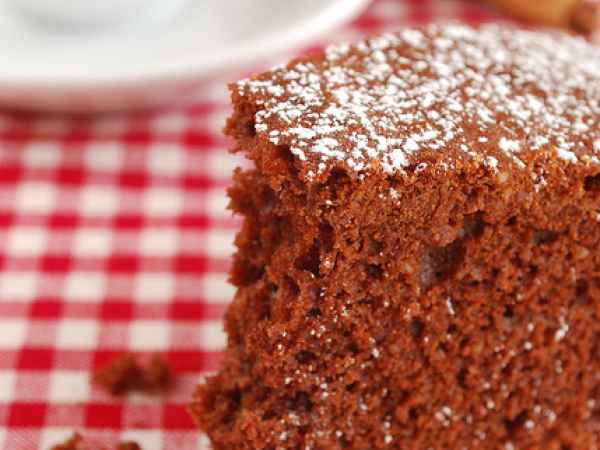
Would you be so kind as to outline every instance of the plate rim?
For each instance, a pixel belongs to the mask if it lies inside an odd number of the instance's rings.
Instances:
[[[9,85],[17,89],[30,88],[35,90],[51,88],[91,89],[95,87],[113,87],[161,83],[167,81],[176,81],[181,82],[226,72],[245,65],[263,60],[267,57],[308,42],[329,30],[333,29],[357,16],[372,0],[332,0],[319,13],[282,31],[275,31],[242,44],[225,47],[222,52],[209,58],[203,57],[193,58],[187,53],[169,61],[160,61],[155,65],[143,68],[137,67],[115,72],[114,71],[91,74],[85,77],[66,77],[43,76],[23,74],[17,78],[0,73],[0,84],[5,90]]]

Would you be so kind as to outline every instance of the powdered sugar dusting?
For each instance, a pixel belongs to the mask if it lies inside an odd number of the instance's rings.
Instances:
[[[519,151],[520,149],[520,143],[517,141],[508,139],[504,137],[502,137],[499,144],[501,150],[506,153],[514,153]]]
[[[571,151],[567,150],[563,148],[558,148],[557,151],[557,156],[562,159],[572,163],[577,163],[578,159],[576,155]]]
[[[600,151],[600,51],[578,38],[563,34],[528,31],[491,25],[476,29],[460,25],[439,25],[417,30],[409,30],[377,36],[352,46],[345,45],[328,49],[323,60],[305,60],[238,83],[239,95],[249,96],[259,109],[255,117],[256,132],[277,145],[286,145],[305,165],[304,175],[310,179],[340,164],[360,174],[375,166],[390,174],[403,173],[422,162],[444,156],[443,167],[450,169],[463,160],[476,161],[493,171],[504,161],[520,169],[527,168],[527,155],[533,151],[552,151],[559,160],[576,164],[582,155]]]

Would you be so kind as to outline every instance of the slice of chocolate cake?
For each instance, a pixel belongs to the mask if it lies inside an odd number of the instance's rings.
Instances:
[[[232,209],[245,217],[231,278],[239,289],[224,321],[229,340],[221,371],[200,386],[191,409],[201,428],[209,435],[216,450],[337,449],[594,449],[600,429],[600,50],[573,36],[488,26],[478,29],[456,25],[407,30],[328,50],[324,55],[305,58],[231,86],[235,111],[226,132],[237,140],[236,149],[256,163],[254,169],[237,172],[230,192]]]

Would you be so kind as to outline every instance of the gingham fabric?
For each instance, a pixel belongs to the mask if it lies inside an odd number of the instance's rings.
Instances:
[[[76,429],[93,445],[112,445],[120,439],[135,439],[145,450],[172,449],[208,449],[206,440],[195,430],[185,408],[201,375],[216,368],[225,340],[220,319],[234,291],[226,282],[233,238],[238,222],[226,209],[225,191],[233,168],[241,162],[225,151],[229,144],[219,133],[229,109],[225,84],[240,74],[233,74],[208,85],[183,106],[150,113],[79,118],[46,117],[0,113],[0,450],[45,450],[69,436]],[[477,22],[492,18],[492,14],[476,3],[438,0],[378,0],[355,22],[317,43],[356,39],[363,34],[400,26],[447,19]],[[177,375],[177,386],[165,397],[132,396],[116,399],[89,384],[90,372],[123,351],[165,353]]]

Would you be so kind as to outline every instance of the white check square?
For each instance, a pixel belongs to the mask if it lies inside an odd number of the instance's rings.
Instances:
[[[227,209],[229,202],[225,189],[217,188],[219,189],[212,189],[207,191],[205,195],[204,201],[205,201],[204,209],[211,214],[214,218],[229,218],[232,216],[232,212]]]
[[[207,256],[215,258],[230,258],[235,251],[234,242],[234,236],[235,232],[233,230],[221,229],[214,229],[206,232],[205,237],[205,251]]]
[[[199,341],[197,345],[204,350],[211,351],[222,351],[227,342],[227,337],[224,331],[222,321],[216,321],[204,321],[199,326]]]
[[[24,344],[27,330],[27,324],[23,319],[11,318],[6,319],[0,319],[0,348],[13,350],[18,348]]]
[[[46,214],[54,210],[56,197],[57,193],[55,185],[49,182],[22,182],[16,189],[14,204],[14,210],[22,214]]]
[[[234,286],[229,283],[227,273],[220,273],[215,272],[211,273],[206,273],[201,280],[201,294],[204,301],[226,304],[230,302],[235,292]]]
[[[145,193],[143,197],[143,208],[145,213],[151,216],[173,216],[179,214],[182,210],[184,202],[182,191],[176,189],[166,188],[150,188]]]
[[[136,351],[152,351],[163,350],[169,347],[169,324],[164,321],[152,320],[139,320],[132,322],[130,328],[130,348]]]
[[[88,216],[97,216],[104,217],[113,215],[117,212],[119,205],[119,192],[114,188],[106,186],[93,185],[82,188],[79,200],[79,209],[82,214]]]
[[[0,402],[6,403],[10,402],[14,400],[14,391],[16,376],[15,372],[10,370],[2,370],[0,373]]]
[[[186,168],[186,157],[185,152],[180,145],[172,144],[154,144],[148,150],[148,167],[151,173],[169,176],[176,176],[181,174]]]
[[[48,394],[50,402],[61,403],[72,403],[85,402],[89,399],[90,387],[90,376],[88,372],[73,371],[55,370],[51,372],[49,390]]]
[[[45,142],[32,142],[22,149],[24,162],[28,167],[43,168],[52,168],[56,167],[60,159],[61,154],[59,146],[55,143]]]
[[[152,129],[157,132],[170,132],[175,133],[184,131],[188,127],[190,120],[186,114],[180,113],[169,113],[165,114],[162,114],[152,121]]]
[[[104,257],[110,253],[113,234],[110,230],[102,228],[80,228],[75,231],[72,248],[75,255],[85,257]]]
[[[30,257],[40,255],[47,247],[47,230],[41,227],[21,226],[16,226],[8,231],[7,235],[6,252],[11,255],[18,256],[25,256]]]
[[[73,271],[66,275],[63,298],[67,301],[88,302],[97,302],[101,300],[105,294],[106,284],[106,274],[99,272],[95,272]]]
[[[214,149],[216,150],[211,150],[206,153],[206,173],[210,174],[212,177],[229,180],[230,179],[235,168],[241,165],[240,158],[233,155],[224,149]],[[223,124],[225,123],[225,114],[218,116],[218,121]]]
[[[141,272],[136,276],[134,284],[134,297],[136,302],[144,303],[163,302],[167,302],[171,300],[175,292],[175,281],[174,274],[169,272]]]
[[[36,273],[30,272],[4,271],[0,273],[0,299],[12,301],[18,300],[21,301],[30,301],[35,296],[36,290],[36,285],[38,278]]]
[[[84,164],[90,169],[96,171],[104,171],[113,172],[118,170],[122,167],[124,150],[121,144],[115,143],[95,143],[87,146],[84,150]]]
[[[180,236],[180,232],[174,228],[162,227],[160,228],[146,228],[140,231],[140,249],[141,253],[147,256],[171,256],[177,252]]]
[[[62,349],[91,349],[96,348],[98,337],[98,322],[94,320],[79,320],[67,319],[60,322],[57,327],[56,346]]]

